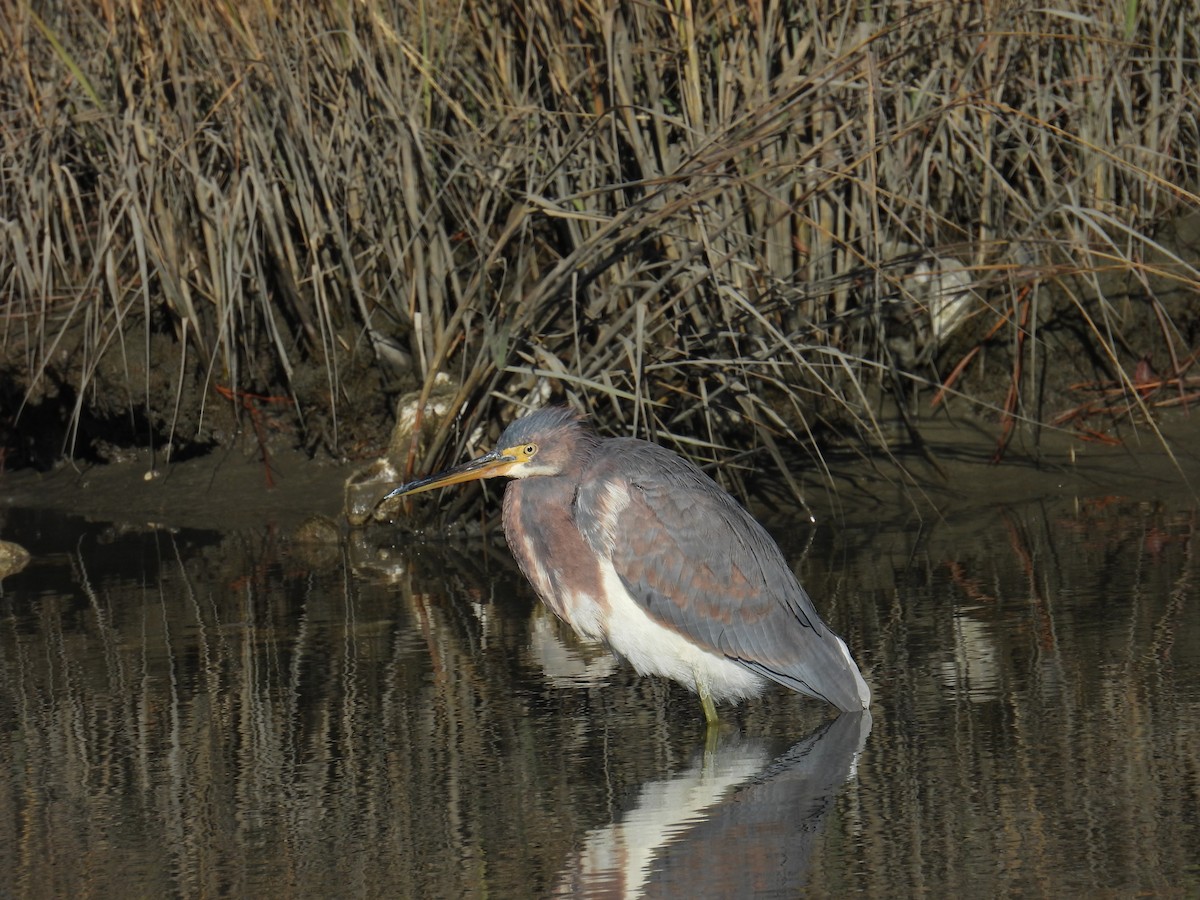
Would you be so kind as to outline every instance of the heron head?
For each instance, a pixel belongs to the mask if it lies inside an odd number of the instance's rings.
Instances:
[[[581,415],[565,407],[549,407],[529,414],[511,423],[502,434],[495,449],[482,456],[434,475],[402,485],[389,493],[380,502],[467,481],[503,476],[518,478],[559,475],[580,464],[582,452],[595,441]]]
[[[517,478],[561,475],[580,462],[582,451],[593,442],[592,433],[579,413],[565,407],[548,407],[529,414],[511,423],[501,435],[495,452],[513,460],[502,474]]]

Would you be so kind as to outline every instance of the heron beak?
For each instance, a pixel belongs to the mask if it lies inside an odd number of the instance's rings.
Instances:
[[[487,454],[434,475],[404,484],[392,490],[378,502],[381,504],[398,497],[419,493],[458,483],[504,475],[517,459],[513,456],[501,453],[498,449]]]

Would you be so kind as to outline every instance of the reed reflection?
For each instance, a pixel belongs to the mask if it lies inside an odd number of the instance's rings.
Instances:
[[[1112,885],[1131,890],[1193,885],[1200,700],[1200,620],[1187,613],[1196,594],[1198,532],[1193,514],[1149,507],[1015,510],[922,533],[907,527],[841,528],[804,559],[802,575],[867,661],[879,690],[870,737],[836,738],[840,718],[809,745],[795,742],[823,726],[823,710],[785,692],[743,706],[713,755],[703,756],[704,731],[685,692],[591,653],[546,619],[502,546],[483,542],[383,548],[333,544],[314,554],[271,533],[123,533],[79,523],[8,522],[34,554],[30,566],[0,583],[0,808],[0,893],[19,896],[215,894],[451,896],[561,894],[572,887],[669,893],[710,864],[712,884],[737,884],[769,872],[774,884],[828,895],[1066,893]]]

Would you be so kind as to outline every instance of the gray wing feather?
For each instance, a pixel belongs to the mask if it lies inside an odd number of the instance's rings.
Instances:
[[[576,500],[576,521],[587,542],[598,552],[608,554],[633,599],[653,618],[711,652],[719,653],[773,680],[847,710],[862,708],[858,685],[862,678],[839,640],[822,621],[768,533],[742,507],[691,463],[657,445],[625,438],[606,445],[619,453],[604,453],[582,481]],[[628,504],[612,513],[607,484],[617,484],[628,494]]]

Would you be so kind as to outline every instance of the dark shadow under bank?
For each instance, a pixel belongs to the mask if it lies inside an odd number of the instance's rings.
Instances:
[[[1195,503],[1200,489],[1200,416],[1175,413],[1158,423],[1166,445],[1150,427],[1125,425],[1115,446],[1044,429],[1036,438],[1021,434],[1000,463],[993,463],[997,429],[968,419],[928,422],[925,453],[909,448],[890,457],[842,450],[825,455],[824,468],[812,461],[798,469],[798,480],[817,522],[926,520],[963,510],[1049,498],[1075,497],[1083,500],[1106,496],[1188,505]],[[314,460],[299,452],[276,452],[267,468],[257,453],[226,451],[162,467],[152,476],[148,459],[82,467],[66,464],[47,474],[24,469],[0,474],[0,508],[53,509],[134,528],[197,528],[222,530],[271,524],[289,533],[313,514],[327,517],[344,529],[343,484],[357,466]],[[751,508],[765,522],[793,522],[804,513],[779,485],[762,478],[755,485],[759,492]],[[489,483],[481,517],[462,526],[469,530],[498,528],[500,485]],[[436,518],[440,503],[436,498],[417,507],[417,529],[433,535],[442,529]],[[0,536],[19,541],[21,537],[0,530]]]

